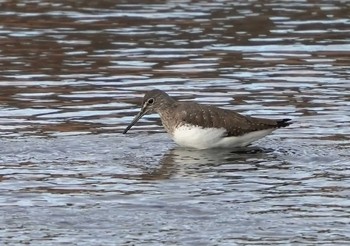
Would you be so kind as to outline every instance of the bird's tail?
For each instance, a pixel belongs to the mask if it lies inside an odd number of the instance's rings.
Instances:
[[[281,119],[283,120],[278,120],[277,122],[277,126],[278,128],[282,127],[286,127],[292,124],[291,119]]]

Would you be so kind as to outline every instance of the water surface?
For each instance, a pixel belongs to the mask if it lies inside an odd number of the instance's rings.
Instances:
[[[1,143],[0,158],[0,241],[5,245],[257,245],[348,245],[350,241],[350,169],[349,138],[350,107],[349,58],[350,54],[349,23],[349,1],[215,1],[140,1],[136,4],[125,1],[8,1],[0,1],[0,138]],[[228,151],[198,151],[177,147],[164,131],[156,114],[146,117],[126,135],[120,134],[137,112],[143,92],[156,88],[165,90],[177,99],[215,105],[250,115],[274,118],[292,118],[295,124],[255,143],[247,152],[235,153]]]

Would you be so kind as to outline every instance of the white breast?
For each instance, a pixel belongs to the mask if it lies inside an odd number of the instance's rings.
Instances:
[[[255,131],[241,136],[234,137],[225,137],[226,131],[224,128],[205,128],[197,126],[191,125],[184,125],[175,129],[172,136],[174,141],[179,145],[185,147],[190,147],[199,149],[218,148],[230,148],[247,146],[252,142],[257,140],[271,133],[274,129],[263,130],[259,131]]]

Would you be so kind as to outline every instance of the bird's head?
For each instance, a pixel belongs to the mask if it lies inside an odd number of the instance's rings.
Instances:
[[[163,91],[157,89],[146,92],[145,96],[144,96],[140,112],[138,113],[132,121],[127,127],[122,134],[126,134],[129,129],[138,122],[138,120],[142,118],[145,114],[155,112],[157,112],[165,106],[170,102],[174,101],[168,94]]]

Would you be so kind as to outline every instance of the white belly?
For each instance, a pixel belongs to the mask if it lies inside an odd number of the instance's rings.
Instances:
[[[255,131],[241,136],[234,137],[224,137],[226,132],[225,128],[203,128],[198,126],[188,125],[183,125],[183,126],[176,128],[173,133],[173,140],[179,145],[185,147],[190,147],[198,149],[221,148],[226,148],[243,147],[248,145],[252,142],[257,140],[271,133],[274,129],[263,130],[259,131]]]

